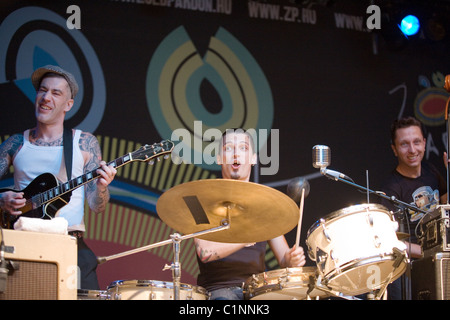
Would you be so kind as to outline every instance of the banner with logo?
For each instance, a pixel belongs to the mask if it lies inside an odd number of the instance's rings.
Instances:
[[[397,162],[390,148],[390,123],[399,116],[415,115],[426,127],[427,159],[435,163],[444,174],[442,155],[446,147],[445,103],[450,95],[443,88],[444,78],[450,71],[449,40],[412,39],[402,48],[393,48],[377,24],[385,12],[367,10],[372,1],[308,1],[164,0],[30,1],[6,1],[2,2],[0,16],[0,95],[1,99],[0,136],[2,142],[9,136],[35,126],[33,106],[35,93],[29,77],[35,68],[48,64],[59,65],[73,73],[81,87],[74,106],[66,118],[69,126],[94,133],[100,142],[104,160],[110,161],[146,145],[170,139],[175,142],[179,159],[161,159],[153,164],[138,162],[121,167],[111,187],[111,201],[106,212],[96,215],[86,209],[87,241],[98,256],[107,256],[167,240],[177,231],[161,221],[156,210],[157,201],[161,194],[179,184],[200,179],[220,178],[220,168],[215,161],[216,148],[214,141],[224,130],[241,127],[253,131],[260,161],[252,173],[252,180],[284,192],[292,178],[303,177],[309,181],[310,193],[305,200],[300,243],[307,252],[305,241],[308,230],[318,219],[350,205],[367,202],[367,195],[346,184],[323,177],[312,165],[312,147],[319,144],[329,146],[331,151],[330,168],[351,177],[358,184],[376,190]],[[174,259],[172,245],[162,245],[156,248],[109,261],[99,266],[98,271],[102,288],[119,279],[171,280],[171,271],[160,271]],[[189,240],[181,243],[182,282],[195,284],[198,269],[193,242]],[[266,252],[268,269],[278,267],[270,249]],[[12,172],[1,180],[1,186],[13,185]],[[291,246],[295,240],[295,228],[285,236]],[[272,229],[271,221],[258,221]],[[379,201],[372,195],[369,202]]]

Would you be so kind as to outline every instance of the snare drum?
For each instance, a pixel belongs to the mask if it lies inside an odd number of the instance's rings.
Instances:
[[[174,300],[174,294],[173,283],[171,282],[148,280],[127,280],[129,281],[120,280],[112,283],[108,286],[107,290],[111,297],[111,300]],[[208,294],[204,288],[197,286],[193,286],[186,284],[180,284],[180,300],[208,300]]]
[[[108,292],[103,290],[92,290],[82,289],[78,289],[77,292],[77,299],[80,300],[110,300],[110,296]]]
[[[308,230],[306,243],[308,248],[308,255],[315,262],[323,284],[334,290],[347,295],[357,295],[379,289],[398,278],[404,273],[408,262],[405,244],[398,240],[396,233],[398,226],[392,215],[385,207],[375,204],[365,204],[348,207],[335,212],[318,221]]]
[[[329,296],[323,291],[321,291],[314,288],[316,276],[316,267],[298,267],[296,268],[288,268],[270,271],[254,275],[248,279],[244,284],[244,298],[248,300],[303,300],[308,299],[323,298]]]

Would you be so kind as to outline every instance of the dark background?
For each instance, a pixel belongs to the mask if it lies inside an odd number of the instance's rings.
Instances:
[[[266,129],[279,129],[279,170],[276,175],[257,175],[254,180],[286,192],[287,181],[297,176],[308,176],[319,171],[312,166],[311,151],[314,145],[323,144],[331,148],[331,169],[342,172],[354,179],[357,184],[366,185],[366,170],[369,176],[369,186],[376,190],[396,163],[390,147],[389,129],[391,122],[399,116],[414,115],[425,124],[428,142],[438,151],[429,153],[427,159],[435,163],[445,176],[441,155],[446,147],[444,109],[448,93],[442,89],[444,76],[450,72],[448,21],[443,24],[444,35],[437,40],[424,26],[420,35],[408,39],[395,35],[397,28],[389,24],[406,9],[416,9],[424,20],[449,21],[449,3],[445,1],[390,1],[374,2],[381,7],[382,26],[380,30],[366,30],[367,8],[372,1],[341,0],[329,1],[253,1],[253,5],[278,7],[282,13],[296,8],[314,13],[314,23],[251,17],[248,10],[249,2],[235,0],[227,2],[232,5],[230,13],[205,12],[199,9],[175,8],[176,1],[169,7],[161,6],[165,1],[43,1],[6,1],[1,2],[0,20],[1,24],[0,45],[7,50],[1,68],[5,76],[0,86],[1,115],[0,120],[0,138],[34,127],[33,104],[15,84],[19,70],[25,67],[17,61],[18,51],[25,38],[35,30],[46,30],[60,38],[72,52],[82,73],[84,93],[79,111],[67,121],[72,126],[77,126],[90,109],[97,82],[92,79],[87,57],[70,35],[74,32],[81,33],[91,45],[100,63],[106,90],[106,101],[101,121],[94,132],[97,136],[139,143],[151,143],[170,138],[159,133],[150,114],[146,94],[149,86],[159,85],[146,83],[148,67],[154,53],[162,41],[179,25],[185,28],[199,55],[203,57],[208,48],[210,39],[222,27],[244,46],[258,64],[269,84],[273,107],[272,125]],[[305,202],[301,243],[304,247],[307,231],[317,219],[337,210],[366,201],[366,195],[347,185],[321,177],[309,179],[311,191]],[[13,12],[28,6],[46,8],[66,20],[70,15],[65,10],[73,3],[81,8],[81,30],[74,31],[40,19],[39,15],[16,31],[10,42],[4,37],[8,26],[2,21]],[[221,110],[220,99],[212,87],[205,84],[200,93],[204,108],[213,115]],[[117,181],[159,194],[163,192],[165,188],[146,186],[124,174],[118,174]],[[113,196],[112,203],[156,217],[156,211]],[[94,239],[101,237],[102,227],[88,233],[94,247]],[[202,172],[209,177],[221,176],[219,172],[202,167]],[[44,51],[53,45],[50,39],[37,45]],[[337,23],[337,14],[350,19],[343,25]],[[295,242],[295,229],[286,237],[291,245]],[[34,55],[33,67],[38,67],[41,60]],[[154,277],[153,267],[148,267],[148,278]],[[362,29],[350,22],[359,19]],[[164,234],[153,241],[166,240]],[[113,274],[105,279],[117,280]],[[188,106],[193,110],[201,106]],[[177,3],[196,3],[181,1]]]

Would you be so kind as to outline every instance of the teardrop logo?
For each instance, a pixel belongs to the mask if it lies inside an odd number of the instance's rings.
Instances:
[[[202,153],[203,147],[212,141],[204,141],[203,135],[199,135],[194,129],[194,123],[201,120],[203,131],[214,128],[223,132],[227,129],[234,128],[255,129],[256,133],[261,129],[271,129],[274,114],[271,90],[268,82],[258,63],[246,48],[231,34],[221,27],[210,40],[209,45],[203,58],[198,52],[184,27],[180,26],[168,35],[157,48],[148,67],[146,82],[146,94],[148,108],[155,126],[162,137],[170,137],[174,130],[184,128],[188,130],[194,139],[201,140],[190,144],[193,153]],[[206,164],[200,166],[211,169],[211,165]],[[205,89],[209,94],[205,97]],[[260,141],[259,146],[265,145]],[[258,139],[267,139],[262,136]]]

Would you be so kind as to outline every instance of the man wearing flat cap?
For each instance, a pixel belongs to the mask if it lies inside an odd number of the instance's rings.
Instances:
[[[68,223],[68,232],[77,238],[78,248],[78,265],[81,271],[80,288],[98,290],[99,288],[96,272],[97,262],[96,257],[83,240],[83,235],[85,231],[84,218],[84,205],[85,199],[93,212],[103,212],[109,200],[108,186],[115,177],[116,170],[101,160],[101,153],[98,140],[90,133],[76,129],[64,128],[65,114],[70,111],[74,103],[74,99],[78,91],[78,85],[72,74],[57,66],[47,65],[34,71],[31,77],[32,83],[36,90],[35,107],[36,126],[21,133],[13,135],[0,145],[0,176],[4,176],[8,171],[10,166],[14,166],[14,190],[23,190],[39,176],[44,173],[52,173],[60,183],[73,179],[95,170],[99,177],[73,190],[67,204],[55,209],[55,215],[66,219]],[[27,203],[23,192],[7,191],[0,194],[0,210],[11,218],[18,218],[22,213],[21,209]],[[71,162],[66,160],[64,155],[69,155]],[[71,171],[66,169],[72,167]]]

